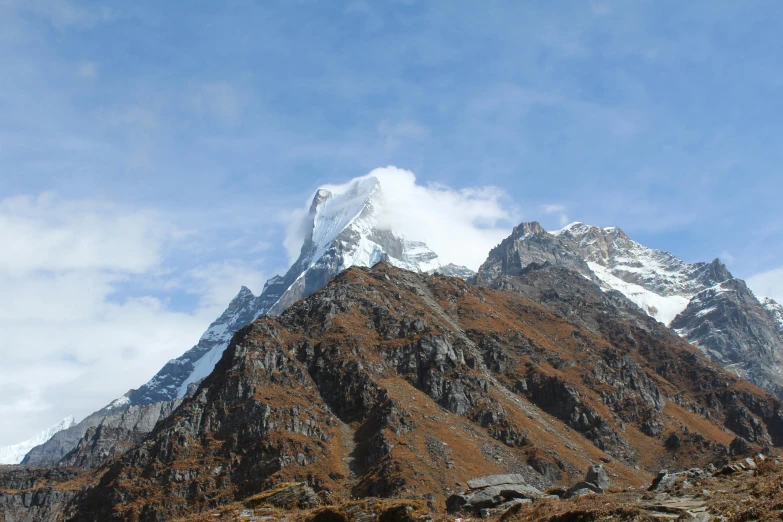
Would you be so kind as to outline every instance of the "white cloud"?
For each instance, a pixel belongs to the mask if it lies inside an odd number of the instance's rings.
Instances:
[[[567,209],[565,205],[559,204],[547,204],[542,206],[544,213],[549,215],[554,214],[558,215],[559,224],[563,227],[567,225],[571,222],[569,217],[567,214]]]
[[[723,261],[726,263],[730,264],[734,263],[735,260],[736,262],[736,257],[728,251],[726,250],[722,250],[719,255],[718,257]]]
[[[190,271],[191,284],[188,291],[201,297],[201,307],[222,311],[242,286],[247,286],[256,296],[260,293],[266,280],[264,274],[259,270],[239,260],[228,260],[196,268]]]
[[[783,303],[783,267],[772,270],[751,276],[746,281],[753,292],[759,297],[769,297],[780,303]]]
[[[164,268],[169,251],[182,246],[183,233],[156,212],[122,207],[109,202],[92,200],[68,201],[49,193],[36,197],[16,197],[0,200],[0,296],[0,400],[0,446],[26,439],[70,413],[81,418],[150,378],[166,361],[181,354],[192,345],[243,284],[259,289],[263,278],[259,272],[239,261],[230,261],[172,272]],[[173,310],[167,297],[175,294],[172,289],[195,295],[198,304],[185,311]],[[155,288],[150,283],[160,284],[164,291]]]
[[[512,226],[519,219],[504,192],[493,186],[456,189],[436,184],[421,185],[417,183],[414,173],[394,167],[374,169],[366,176],[374,176],[380,181],[383,195],[379,209],[379,226],[391,229],[408,239],[423,241],[447,263],[452,262],[477,269],[486,258],[489,250],[509,235]],[[307,208],[295,212],[290,222],[284,244],[291,260],[297,257],[308,228],[306,218]],[[333,186],[333,190],[342,190]]]

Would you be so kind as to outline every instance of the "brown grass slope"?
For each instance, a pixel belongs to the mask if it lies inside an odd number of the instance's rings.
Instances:
[[[675,336],[648,330],[620,320],[594,330],[567,321],[552,310],[514,293],[470,286],[459,279],[412,274],[381,263],[372,269],[350,268],[317,294],[295,304],[279,318],[262,317],[238,333],[210,378],[138,447],[100,471],[100,481],[71,502],[70,520],[164,520],[205,511],[242,500],[282,482],[307,481],[327,503],[369,496],[423,499],[442,509],[446,495],[463,489],[468,478],[502,472],[522,473],[534,485],[568,484],[581,478],[588,464],[604,461],[617,486],[644,484],[660,467],[683,468],[725,458],[728,443],[739,434],[758,446],[783,444],[783,422],[779,400],[711,365]]]

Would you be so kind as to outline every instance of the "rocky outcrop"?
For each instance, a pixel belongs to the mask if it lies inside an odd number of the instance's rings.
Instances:
[[[482,265],[476,275],[475,282],[479,284],[486,285],[500,276],[516,276],[521,274],[526,267],[533,263],[542,264],[547,263],[573,271],[591,279],[597,280],[585,261],[569,247],[567,243],[557,236],[547,233],[538,222],[520,224],[514,228],[511,235],[490,251],[487,259]]]
[[[78,492],[77,488],[68,485],[77,475],[73,470],[42,469],[30,469],[19,467],[11,467],[6,469],[0,469],[0,512],[3,516],[3,520],[9,522],[58,522],[62,521],[68,505]]]
[[[770,316],[777,328],[779,334],[783,337],[783,306],[770,298],[763,298],[761,301],[762,305]]]
[[[514,500],[534,500],[546,496],[539,489],[527,484],[523,476],[516,474],[506,474],[502,475],[494,475],[468,480],[469,489],[463,493],[450,496],[446,502],[446,508],[450,513],[469,512],[478,513],[483,510],[497,508],[500,512],[514,505]]]
[[[670,253],[645,247],[634,241],[616,227],[602,228],[576,223],[554,233],[547,233],[537,222],[520,224],[511,235],[492,251],[473,279],[478,285],[517,291],[594,331],[601,329],[601,323],[619,318],[649,331],[655,331],[656,327],[638,316],[640,311],[663,322],[691,343],[698,346],[713,360],[751,382],[783,398],[783,337],[780,323],[775,318],[782,315],[777,304],[766,301],[763,306],[742,281],[734,278],[723,263],[716,259],[709,263],[685,263]],[[591,281],[606,293],[597,297],[595,288],[590,288]],[[656,432],[653,420],[647,431]]]
[[[720,283],[732,277],[725,265],[716,259],[711,262],[686,263],[667,251],[648,248],[630,239],[620,228],[614,227],[603,228],[579,223],[573,223],[555,234],[572,251],[578,254],[580,258],[589,263],[594,263],[607,269],[608,273],[620,280],[648,290],[658,295],[666,297],[679,295],[689,297],[702,290]]]
[[[143,439],[145,435],[152,431],[158,421],[168,416],[180,404],[181,400],[137,406],[125,406],[104,409],[88,417],[76,425],[56,435],[46,443],[33,449],[24,459],[23,465],[75,467],[86,469],[94,467],[122,453]],[[81,432],[76,444],[72,440]]]
[[[269,490],[249,498],[245,501],[245,505],[253,508],[261,506],[269,506],[286,509],[306,509],[315,507],[319,505],[320,501],[317,495],[307,483],[302,482],[298,483],[282,483]]]
[[[772,318],[742,280],[730,279],[697,294],[690,302],[687,308],[672,321],[671,327],[691,343],[697,345],[711,358],[723,366],[729,368],[745,379],[783,397],[783,377],[780,372],[783,367],[783,341]]]
[[[22,465],[37,466],[51,466],[55,465],[68,453],[76,447],[89,428],[93,428],[98,425],[105,416],[111,413],[111,409],[106,408],[90,415],[78,423],[65,430],[58,432],[46,442],[30,450],[22,461]]]

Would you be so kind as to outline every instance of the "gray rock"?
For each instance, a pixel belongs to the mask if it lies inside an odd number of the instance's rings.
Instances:
[[[449,497],[446,503],[448,511],[453,513],[465,510],[471,510],[478,512],[485,508],[496,508],[501,505],[516,500],[526,500],[530,501],[544,497],[544,493],[531,485],[516,483],[499,483],[502,479],[525,480],[521,475],[494,475],[469,481],[469,485],[473,485],[470,491]]]
[[[597,465],[589,468],[585,478],[585,482],[597,484],[599,494],[600,493],[606,493],[612,484],[606,471],[602,465]]]
[[[479,490],[466,496],[467,503],[477,509],[484,507],[493,507],[511,499],[518,498],[522,498],[534,500],[542,497],[543,493],[535,487],[522,484],[500,484],[487,487]]]
[[[569,491],[568,496],[567,494],[566,498],[573,498],[586,495],[597,494],[593,489],[589,488],[581,488],[573,491]]]
[[[470,489],[476,489],[503,484],[524,484],[526,481],[522,475],[516,474],[502,474],[498,475],[491,475],[479,478],[470,479],[467,483]]]

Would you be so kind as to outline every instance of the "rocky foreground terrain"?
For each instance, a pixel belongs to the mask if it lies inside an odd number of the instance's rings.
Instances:
[[[572,271],[545,262],[533,264],[514,275],[497,274],[477,287],[455,277],[419,275],[381,263],[372,268],[348,268],[323,289],[276,317],[263,316],[237,333],[212,373],[141,441],[129,440],[127,452],[92,458],[106,450],[96,429],[54,469],[14,468],[0,474],[0,504],[6,521],[277,520],[406,520],[489,516],[509,519],[582,520],[657,516],[644,505],[674,501],[673,514],[692,511],[694,516],[737,515],[721,507],[743,492],[769,514],[779,508],[770,484],[781,477],[774,457],[783,442],[781,400],[722,369],[617,292],[602,292],[596,283]],[[692,472],[660,478],[656,491],[646,491],[662,469]],[[772,456],[764,460],[743,460],[764,451]],[[122,428],[127,420],[102,429]]]

